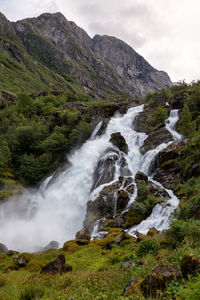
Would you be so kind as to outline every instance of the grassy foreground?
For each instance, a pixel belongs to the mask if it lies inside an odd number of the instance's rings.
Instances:
[[[192,237],[189,239],[185,238],[182,242],[176,245],[177,247],[172,249],[170,239],[175,234],[170,231],[160,234],[152,231],[146,236],[140,236],[139,240],[123,233],[122,229],[110,229],[109,234],[102,240],[93,240],[87,245],[81,246],[77,244],[77,240],[66,242],[63,248],[58,250],[49,250],[31,254],[15,254],[11,256],[4,254],[0,254],[0,299],[18,299],[22,300],[35,299],[109,299],[184,299],[190,300],[200,298],[200,290],[198,286],[200,282],[200,276],[194,277],[189,277],[189,280],[182,279],[177,281],[175,277],[169,284],[166,290],[158,290],[155,298],[145,296],[140,287],[142,280],[158,265],[162,263],[174,266],[179,269],[184,254],[188,252],[193,253],[197,256],[200,256],[200,251]],[[66,259],[66,263],[72,265],[72,272],[60,274],[40,274],[41,268],[49,262],[55,259],[58,254],[64,254]],[[28,265],[17,269],[16,264],[12,261],[16,255],[20,255],[26,259]],[[124,289],[131,278],[135,279],[136,283],[124,293]],[[116,236],[124,237],[119,245],[116,242]]]

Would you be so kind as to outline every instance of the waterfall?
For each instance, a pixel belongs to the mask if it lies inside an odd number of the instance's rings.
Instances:
[[[175,110],[171,110],[169,118],[165,121],[166,127],[169,132],[170,132],[174,141],[181,139],[181,135],[175,130],[176,125],[179,119],[179,110],[177,109],[173,109]]]
[[[76,232],[82,228],[86,210],[87,203],[90,197],[90,193],[93,183],[93,173],[100,158],[106,150],[113,147],[109,142],[111,134],[114,132],[120,131],[125,138],[129,143],[129,149],[133,147],[136,142],[140,145],[146,136],[144,133],[138,134],[132,129],[132,123],[134,119],[143,109],[143,105],[136,107],[130,108],[124,116],[118,115],[114,116],[109,122],[105,132],[101,137],[96,136],[97,128],[91,138],[72,154],[68,157],[71,167],[67,169],[53,180],[52,176],[45,181],[38,190],[31,189],[26,191],[20,195],[18,195],[1,204],[0,209],[0,238],[2,243],[6,244],[8,248],[20,251],[33,251],[39,247],[44,247],[52,240],[57,240],[61,246],[66,241],[74,238]],[[132,171],[134,171],[134,165],[139,163],[141,155],[138,148],[128,153],[129,164],[133,164]],[[135,163],[131,163],[135,159]]]
[[[152,151],[142,156],[140,150],[147,136],[145,133],[135,131],[133,126],[135,118],[143,111],[144,105],[130,108],[124,116],[118,114],[111,118],[103,135],[97,137],[97,134],[102,125],[102,121],[97,125],[89,140],[83,144],[81,148],[77,150],[68,157],[71,166],[54,178],[53,175],[45,180],[38,190],[33,189],[24,191],[23,193],[12,198],[0,205],[0,242],[6,244],[8,248],[20,251],[34,251],[39,247],[44,247],[52,240],[58,241],[61,247],[64,242],[74,238],[76,232],[82,228],[88,200],[94,200],[106,185],[109,185],[118,180],[119,176],[130,177],[134,179],[137,172],[142,170],[150,176],[149,172],[150,164],[160,150],[165,148],[169,143],[161,145]],[[153,211],[148,223],[138,225],[137,229],[130,229],[131,235],[134,230],[142,231],[145,227],[147,229],[153,226],[159,229],[167,228],[171,213],[177,205],[178,201],[170,190],[169,192],[170,198],[166,205],[156,206]],[[103,162],[111,157],[115,158],[113,178],[108,182],[99,183],[102,178],[99,178],[94,186],[94,173],[100,160]],[[128,154],[123,153],[109,142],[112,133],[120,132],[125,139],[129,149]],[[178,111],[172,111],[166,123],[166,127],[175,139],[179,137],[174,128],[178,118]],[[128,206],[134,201],[137,195],[137,188],[134,181],[135,190],[130,199]],[[102,163],[99,171],[101,176],[105,170],[104,164]],[[162,221],[154,222],[158,216],[162,216]],[[99,230],[96,222],[94,230]],[[113,207],[114,215],[117,207]],[[151,177],[149,179],[153,181]]]
[[[150,228],[155,228],[160,231],[169,228],[170,223],[174,210],[178,207],[179,201],[178,199],[172,191],[163,187],[158,181],[153,180],[150,173],[149,169],[151,163],[159,152],[164,149],[172,143],[172,141],[167,143],[163,143],[153,150],[148,151],[144,156],[142,166],[142,171],[149,175],[148,180],[154,183],[164,189],[168,193],[169,197],[164,203],[158,204],[154,207],[152,212],[150,216],[139,224],[129,229],[128,233],[134,236],[136,232],[139,232],[145,234],[149,231]],[[169,118],[165,122],[166,128],[171,134],[174,142],[182,138],[181,136],[175,129],[176,124],[179,119],[179,110],[175,109],[171,110]]]

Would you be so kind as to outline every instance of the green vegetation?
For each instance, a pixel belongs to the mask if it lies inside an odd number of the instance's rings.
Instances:
[[[74,93],[60,92],[56,96],[50,93],[45,96],[39,96],[34,99],[26,94],[15,95],[14,101],[11,94],[2,90],[3,101],[4,105],[0,109],[0,183],[0,199],[3,199],[8,193],[9,197],[11,190],[17,191],[4,183],[11,177],[14,183],[20,183],[24,185],[35,185],[48,174],[52,172],[64,160],[67,153],[72,149],[79,146],[90,136],[92,129],[90,124],[94,115],[101,111],[105,117],[111,116],[120,106],[115,102],[109,102],[97,100],[91,100],[85,97],[81,98],[81,96]],[[129,103],[124,100],[123,104]]]
[[[125,223],[124,228],[129,228],[134,225],[138,224],[146,218],[151,214],[152,210],[156,204],[162,203],[162,199],[158,198],[154,197],[156,196],[151,195],[146,185],[146,183],[141,183],[138,189],[138,193],[136,198],[132,205],[130,207],[125,217]]]

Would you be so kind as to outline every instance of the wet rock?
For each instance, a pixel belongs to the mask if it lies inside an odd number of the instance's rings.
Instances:
[[[183,257],[182,261],[181,262],[181,270],[182,274],[185,279],[188,279],[188,275],[196,275],[200,273],[200,259],[196,258],[194,254],[190,253],[186,253]]]
[[[123,180],[123,184],[124,188],[128,193],[133,194],[134,192],[135,187],[133,183],[133,178],[131,177],[122,177],[124,178]]]
[[[181,278],[181,274],[179,270],[173,266],[167,263],[160,263],[152,272],[151,274],[147,275],[143,281],[141,282],[140,287],[145,297],[156,297],[158,292],[166,290],[169,284],[172,280],[178,280]]]
[[[117,204],[116,208],[117,212],[121,212],[127,205],[130,199],[128,193],[124,190],[118,190],[117,193]]]
[[[111,134],[111,137],[109,141],[110,142],[115,146],[119,148],[118,149],[126,154],[128,153],[128,146],[125,139],[121,134],[120,132],[116,132],[116,133]]]
[[[147,182],[148,180],[148,176],[142,172],[138,171],[135,176],[135,181],[143,181]]]
[[[102,231],[109,230],[111,228],[123,228],[124,222],[124,218],[122,216],[118,216],[112,219],[104,220],[103,221],[100,227],[100,230],[104,230]]]
[[[146,153],[147,151],[155,149],[158,146],[163,143],[166,143],[172,140],[171,134],[169,132],[165,127],[165,124],[160,124],[162,125],[159,125],[149,134],[142,147],[140,150],[142,154]]]
[[[114,178],[116,167],[116,161],[119,167],[120,165],[120,173],[124,176],[129,176],[131,173],[129,169],[125,158],[121,152],[112,149],[108,149],[110,150],[106,151],[101,158],[98,163],[93,176],[93,181],[94,183],[91,190],[93,190],[102,184],[107,183],[113,180]]]
[[[154,197],[150,197],[152,198],[147,198],[145,202],[143,202],[137,201],[137,197],[136,199],[131,205],[128,211],[128,212],[125,213],[124,216],[125,221],[124,228],[129,228],[133,226],[138,224],[148,217],[151,213],[155,205],[158,204],[162,203],[163,201],[162,199]]]
[[[67,272],[72,271],[72,266],[68,265],[65,265],[65,256],[61,254],[57,256],[55,260],[49,263],[42,268],[40,273],[49,273],[54,274],[59,273],[61,274]]]
[[[102,218],[111,219],[113,218],[114,214],[118,214],[122,212],[126,207],[130,199],[128,193],[124,190],[119,189],[121,185],[121,181],[116,181],[111,185],[104,187],[97,198],[93,201],[88,201],[87,205],[86,218],[85,216],[84,226],[88,228],[89,228],[90,233],[94,223],[97,220]]]
[[[76,239],[83,240],[90,240],[91,238],[88,228],[84,227],[84,228],[80,230],[80,231],[76,233]]]
[[[176,185],[180,183],[183,179],[178,176],[181,170],[179,165],[178,163],[178,159],[182,154],[182,153],[184,146],[187,142],[186,138],[185,140],[181,140],[173,143],[166,148],[161,151],[157,157],[156,161],[157,167],[155,164],[154,168],[154,172],[156,169],[156,172],[154,176],[154,179],[158,181],[166,188],[173,190],[175,189]]]
[[[93,180],[94,184],[93,185],[92,190],[101,185],[102,184],[107,183],[113,180],[114,178],[115,170],[115,166],[116,162],[119,158],[119,156],[117,152],[112,150],[109,150],[109,151],[105,153],[98,163],[93,176]]]
[[[177,185],[180,181],[180,180],[177,176],[177,174],[173,172],[174,170],[169,169],[168,171],[164,170],[158,170],[154,177],[155,180],[160,182],[165,188],[169,189],[174,190]]]
[[[44,247],[44,250],[52,249],[56,249],[57,250],[59,246],[59,243],[56,241],[51,241],[48,245]]]
[[[164,199],[169,198],[170,198],[169,194],[162,188],[155,184],[151,182],[148,182],[147,185],[148,190],[151,195],[156,197]]]
[[[157,158],[159,165],[160,165],[165,162],[170,160],[177,159],[180,155],[181,147],[179,146],[183,143],[180,141],[178,141],[171,144],[166,148],[160,151]]]
[[[4,244],[0,243],[0,252],[5,253],[9,252],[8,251],[8,249]]]
[[[130,279],[127,284],[122,294],[122,296],[129,297],[130,295],[132,299],[133,296],[136,299],[138,299],[138,297],[140,293],[139,281],[135,278],[134,277]],[[135,297],[137,297],[137,298],[136,298]]]

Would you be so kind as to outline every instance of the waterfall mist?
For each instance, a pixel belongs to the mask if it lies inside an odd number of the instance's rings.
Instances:
[[[133,123],[138,114],[143,111],[143,105],[130,108],[125,115],[115,115],[108,123],[105,133],[100,136],[95,136],[102,124],[101,121],[96,127],[90,139],[77,150],[68,157],[71,166],[61,173],[55,179],[53,175],[45,180],[38,190],[34,189],[24,191],[21,195],[16,196],[1,204],[0,209],[0,242],[6,244],[8,248],[20,251],[34,251],[47,245],[50,241],[55,240],[59,242],[61,248],[65,241],[75,238],[75,233],[82,228],[88,200],[93,200],[105,186],[118,179],[119,175],[130,176],[134,179],[136,173],[141,170],[148,175],[150,165],[155,156],[158,152],[169,144],[163,144],[142,156],[140,149],[147,137],[145,133],[136,132],[133,127]],[[178,200],[170,190],[170,198],[165,207],[161,205],[154,209],[150,218],[151,222],[142,224],[142,223],[136,228],[130,229],[130,234],[136,230],[143,231],[153,226],[159,229],[163,229],[168,226],[170,214],[178,204]],[[94,172],[100,159],[112,154],[112,152],[117,150],[114,177],[111,182],[101,184],[91,191],[94,184],[93,179]],[[125,139],[129,149],[128,154],[123,153],[117,149],[109,142],[112,133],[120,132]],[[178,119],[178,112],[172,111],[166,123],[166,127],[174,137],[181,138],[176,134],[175,125]],[[135,190],[131,197],[128,206],[133,202],[137,194],[136,184],[134,182]],[[125,167],[121,169],[120,162],[123,158]],[[159,214],[163,217],[161,221],[156,223]],[[96,226],[94,231],[98,231]]]

